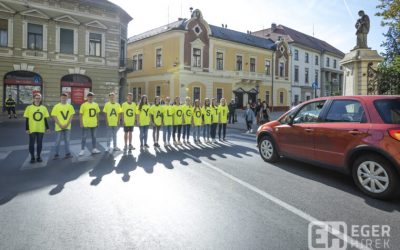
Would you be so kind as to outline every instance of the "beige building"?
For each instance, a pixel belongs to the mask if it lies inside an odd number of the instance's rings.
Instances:
[[[11,94],[17,101],[17,108],[22,109],[32,102],[32,94],[36,92],[42,93],[44,104],[51,106],[58,102],[60,92],[70,92],[71,101],[76,107],[84,101],[85,94],[91,90],[97,94],[97,101],[102,105],[108,92],[113,91],[119,92],[120,88],[124,88],[126,74],[125,63],[127,32],[127,25],[133,19],[119,7],[105,0],[11,0],[0,0],[0,74],[2,81],[0,85],[0,105],[4,106],[5,97]]]
[[[219,101],[223,97],[229,100],[234,98],[240,107],[251,101],[255,102],[258,98],[266,101],[277,109],[287,109],[290,104],[289,90],[290,86],[290,54],[287,43],[282,40],[277,42],[229,29],[208,24],[199,10],[194,10],[190,19],[181,19],[177,21],[132,37],[128,40],[128,57],[131,61],[128,77],[129,90],[133,92],[137,101],[142,94],[147,94],[151,102],[155,96],[170,97],[180,96],[183,100],[187,95],[193,99],[215,98]]]

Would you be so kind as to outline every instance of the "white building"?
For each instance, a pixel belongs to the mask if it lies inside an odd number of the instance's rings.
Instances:
[[[273,23],[270,28],[252,33],[254,35],[270,39],[274,41],[282,39],[288,42],[292,54],[291,71],[291,102],[293,106],[300,102],[308,100],[312,98],[321,96],[342,95],[343,72],[339,65],[339,61],[344,57],[344,53],[334,47],[326,42],[282,25],[277,25]]]

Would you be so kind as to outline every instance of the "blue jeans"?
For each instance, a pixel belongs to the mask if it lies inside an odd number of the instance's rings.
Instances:
[[[84,150],[86,143],[86,139],[87,135],[89,132],[90,131],[92,143],[92,147],[93,149],[96,148],[96,127],[92,127],[94,128],[83,128],[82,130],[82,134],[81,149]]]
[[[194,126],[193,131],[193,136],[194,140],[200,140],[201,128],[201,126]]]
[[[148,131],[149,127],[150,126],[141,126],[139,127],[140,131],[140,142],[141,146],[143,146],[147,144]]]
[[[204,140],[208,139],[209,141],[210,137],[210,126],[212,125],[208,124],[205,124],[203,127],[203,136]]]
[[[118,127],[116,126],[112,126],[114,127],[108,127],[107,130],[107,147],[110,147],[111,143],[111,139],[113,142],[113,147],[116,148],[117,146],[117,135]]]
[[[166,142],[170,142],[172,129],[172,125],[165,125],[167,126],[163,126],[163,140],[164,144]]]
[[[183,140],[185,140],[185,135],[186,137],[186,139],[189,140],[191,126],[190,124],[187,124],[183,125]]]
[[[63,136],[64,140],[65,150],[65,154],[70,154],[70,130],[62,130],[56,132],[55,152],[56,155],[59,155],[59,150],[62,138]]]
[[[44,133],[35,132],[29,134],[29,151],[32,159],[33,157],[34,159],[35,143],[36,142],[37,149],[36,147],[37,154],[37,157],[40,158],[42,149],[42,144]]]

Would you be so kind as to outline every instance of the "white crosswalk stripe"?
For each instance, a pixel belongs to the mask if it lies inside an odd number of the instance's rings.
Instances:
[[[43,162],[37,163],[39,162],[33,163],[35,164],[30,163],[31,158],[30,155],[27,156],[25,160],[20,169],[21,171],[34,169],[46,167],[50,157],[50,151],[48,150],[44,150],[41,155],[42,161]]]

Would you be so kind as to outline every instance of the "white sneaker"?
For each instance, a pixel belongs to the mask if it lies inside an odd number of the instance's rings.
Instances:
[[[79,153],[79,156],[83,156],[85,154],[85,150],[81,150]]]
[[[95,147],[92,151],[92,154],[98,154],[101,152],[96,148]]]
[[[251,128],[250,133],[253,133],[253,129],[252,130]]]
[[[121,151],[121,149],[117,147],[114,147],[113,151]]]

